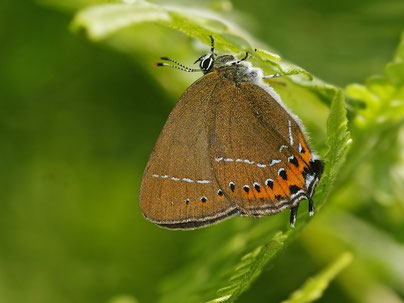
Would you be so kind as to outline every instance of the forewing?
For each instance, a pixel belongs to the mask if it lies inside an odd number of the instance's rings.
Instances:
[[[216,89],[213,97],[215,110],[210,137],[210,152],[213,165],[219,186],[225,191],[226,196],[240,207],[240,212],[244,215],[258,216],[266,214],[276,213],[284,209],[296,206],[300,200],[306,197],[311,197],[314,187],[321,173],[322,165],[315,157],[310,150],[298,121],[281,106],[268,91],[253,83],[244,83],[237,86],[229,80],[222,79],[220,89]]]
[[[209,105],[212,95],[217,84],[218,76],[215,72],[206,75],[189,87],[180,98],[170,115],[160,135],[151,155],[144,173],[140,193],[140,206],[145,217],[153,222],[168,228],[195,228],[210,224],[237,213],[237,209],[221,191],[213,174],[213,169],[210,157],[208,144],[209,122],[212,118],[212,111]]]

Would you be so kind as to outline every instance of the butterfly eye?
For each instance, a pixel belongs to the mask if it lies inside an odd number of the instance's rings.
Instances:
[[[201,60],[200,64],[200,68],[204,71],[208,71],[211,67],[213,63],[213,58],[211,57],[207,57],[209,58],[203,59]]]

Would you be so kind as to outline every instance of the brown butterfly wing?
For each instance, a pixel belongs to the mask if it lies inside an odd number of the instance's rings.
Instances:
[[[170,115],[160,135],[151,155],[144,173],[140,193],[140,206],[145,217],[151,221],[168,228],[197,228],[220,220],[237,213],[236,207],[222,192],[218,192],[219,187],[215,178],[209,151],[208,141],[209,125],[206,121],[212,121],[212,111],[209,104],[218,80],[218,76],[215,72],[203,77],[190,86],[180,98]]]
[[[239,206],[241,214],[253,216],[276,213],[284,209],[294,207],[306,196],[311,197],[315,184],[320,176],[322,168],[322,163],[315,159],[308,146],[298,122],[263,88],[253,83],[244,83],[236,86],[233,81],[222,78],[213,95],[215,113],[210,134],[210,154],[218,183],[228,197]]]

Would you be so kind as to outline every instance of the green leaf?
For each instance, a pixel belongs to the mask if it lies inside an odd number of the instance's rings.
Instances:
[[[318,185],[327,184],[327,190],[324,198],[327,198],[330,192],[330,188],[335,181],[342,165],[343,165],[351,143],[350,135],[348,131],[345,104],[342,90],[338,90],[332,103],[330,113],[327,124],[327,143],[328,149],[324,157],[326,166],[325,173],[320,184]],[[321,203],[318,208],[322,207],[324,203]],[[319,190],[323,190],[323,187],[319,186]]]
[[[401,34],[401,37],[400,42],[398,46],[393,60],[399,63],[404,61],[404,29]]]
[[[279,73],[285,75],[296,75],[289,78],[290,84],[309,89],[313,93],[319,96],[321,101],[329,104],[332,97],[334,88],[318,79],[312,82],[313,76],[305,70],[288,62],[281,60],[279,55],[260,49],[255,50],[252,46],[254,40],[233,23],[212,11],[204,10],[194,10],[179,6],[161,6],[141,0],[135,0],[132,4],[116,3],[103,4],[86,7],[77,13],[72,23],[72,29],[76,31],[84,29],[91,40],[96,41],[101,41],[106,39],[136,25],[145,24],[154,24],[181,32],[190,37],[197,39],[207,45],[210,44],[210,34],[215,38],[215,48],[219,51],[236,53],[241,55],[248,51],[252,57],[251,61],[256,65],[261,67],[268,74]]]
[[[383,143],[386,138],[395,136],[404,121],[404,32],[403,32],[400,44],[392,61],[387,64],[382,75],[376,75],[371,77],[363,84],[354,83],[347,86],[345,91],[348,97],[353,99],[360,100],[364,103],[363,107],[357,109],[356,115],[352,118],[351,131],[355,140],[352,149],[352,155],[346,165],[343,174],[341,177],[341,182],[351,179],[353,173],[360,172],[359,168],[361,164],[376,162],[380,164],[387,158],[380,156],[380,153],[387,154],[384,150],[385,146]],[[385,183],[391,166],[394,162],[390,161],[390,164],[383,163],[384,172],[378,171],[375,175],[374,181],[370,184],[369,188],[379,188],[379,185]],[[393,184],[390,180],[388,183]]]
[[[387,64],[385,69],[385,73],[388,78],[390,82],[398,86],[402,86],[404,83],[404,31],[403,31],[401,36],[401,40],[396,52],[395,56],[392,62]]]
[[[388,127],[395,124],[400,123],[404,120],[404,33],[403,31],[400,44],[392,61],[386,64],[384,75],[370,77],[364,85],[360,84],[351,84],[347,86],[346,91],[347,95],[352,98],[361,100],[365,102],[366,107],[360,110],[354,122],[354,126],[363,130],[372,128],[376,125],[378,129]]]
[[[375,226],[355,216],[345,212],[340,211],[336,211],[328,219],[330,222],[332,236],[342,240],[348,244],[350,248],[360,257],[362,261],[367,259],[378,264],[378,269],[383,268],[384,274],[392,277],[391,280],[400,290],[403,293],[401,286],[404,284],[404,266],[403,262],[404,256],[404,247],[403,243],[398,241],[385,231],[379,229]]]
[[[77,14],[72,25],[72,29],[85,28],[90,39],[95,40],[101,40],[121,29],[132,25],[150,21],[159,22],[170,21],[170,17],[168,13],[159,6],[143,1],[137,1],[132,4],[117,3],[105,4],[92,7],[85,9]]]
[[[262,59],[266,59],[276,61],[280,61],[281,59],[281,57],[279,55],[266,50],[258,49],[259,48],[255,49],[256,54],[262,58]]]
[[[254,250],[244,255],[238,263],[225,286],[217,290],[219,297],[209,301],[210,302],[232,302],[251,285],[251,284],[260,274],[270,260],[275,257],[278,252],[284,247],[287,236],[284,232],[277,232],[265,245],[256,247]]]
[[[403,245],[399,242],[404,214],[402,204],[404,179],[402,174],[404,165],[403,156],[404,86],[400,76],[403,71],[402,63],[404,46],[404,35],[396,55],[380,75],[371,76],[364,84],[353,83],[347,86],[346,91],[348,97],[361,102],[363,106],[357,108],[355,114],[351,116],[349,127],[352,139],[349,156],[344,163],[343,169],[339,169],[338,178],[332,201],[332,209],[307,229],[305,248],[309,247],[313,259],[327,259],[337,251],[347,247],[356,252],[357,261],[349,277],[344,275],[341,285],[356,301],[363,301],[376,295],[375,289],[381,285],[395,295],[395,291],[402,296],[403,274]],[[356,280],[360,280],[359,285],[351,283]],[[393,66],[396,73],[390,73]]]
[[[220,19],[212,12],[211,15],[188,9],[184,7],[170,7],[168,8],[145,1],[137,0],[130,4],[115,3],[111,4],[103,4],[89,7],[82,10],[76,14],[71,27],[75,30],[82,28],[86,30],[89,38],[95,41],[105,39],[114,33],[130,26],[144,22],[153,22],[179,31],[189,36],[200,40],[207,44],[210,43],[209,34],[215,37],[217,49],[234,52],[238,52],[242,49],[251,51],[251,47],[247,41],[239,35],[236,34],[237,30],[235,25]]]
[[[303,285],[300,289],[296,290],[289,298],[281,303],[305,303],[312,302],[320,298],[330,283],[344,268],[350,264],[353,259],[353,255],[349,252],[345,252],[337,259],[329,265],[329,266],[313,277],[309,278]]]

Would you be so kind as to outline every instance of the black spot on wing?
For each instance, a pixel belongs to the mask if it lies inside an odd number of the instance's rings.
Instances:
[[[311,160],[310,163],[310,167],[313,172],[317,175],[321,175],[323,171],[324,167],[323,162],[317,159],[315,160]]]

